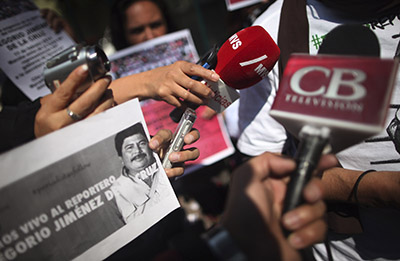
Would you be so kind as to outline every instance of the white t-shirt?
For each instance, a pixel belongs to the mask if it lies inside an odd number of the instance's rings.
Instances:
[[[278,66],[276,65],[266,78],[257,85],[241,91],[239,110],[239,130],[238,149],[243,153],[254,156],[266,151],[278,152],[282,150],[286,135],[284,128],[269,116],[269,112],[278,88]],[[395,260],[400,259],[400,250],[398,240],[400,232],[400,211],[393,209],[371,209],[362,209],[360,214],[364,228],[364,233],[359,235],[330,241],[332,249],[334,260]],[[339,153],[338,158],[343,166],[350,169],[364,170],[371,169],[400,171],[400,152],[396,151],[393,141],[384,141],[382,142],[363,142]],[[323,36],[340,24],[355,22],[334,17],[328,9],[316,0],[309,0],[307,4],[307,13],[309,24],[310,54],[317,54]],[[393,58],[400,38],[400,20],[397,16],[391,21],[381,21],[377,23],[368,24],[377,36],[380,44],[382,58]],[[282,0],[276,0],[253,24],[263,26],[277,43],[277,38]],[[400,74],[398,73],[395,90],[392,97],[392,107],[400,106]],[[315,257],[319,260],[327,260],[326,249],[323,244],[317,244],[315,248]],[[393,120],[397,109],[393,108],[389,112],[387,119],[387,126]],[[377,137],[388,137],[386,130]],[[386,164],[375,164],[378,162],[386,162]]]
[[[278,66],[276,65],[266,78],[254,86],[240,91],[239,112],[239,136],[237,144],[239,150],[243,153],[252,156],[258,155],[266,151],[275,152],[281,152],[286,139],[286,132],[282,125],[275,121],[269,114],[270,109],[274,100],[278,86],[279,79]],[[282,1],[278,1],[273,4],[255,21],[254,25],[258,25],[263,26],[275,42],[277,42],[279,20]]]

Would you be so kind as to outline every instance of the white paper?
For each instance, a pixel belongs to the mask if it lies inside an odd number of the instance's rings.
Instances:
[[[178,201],[156,153],[156,164],[152,165],[158,178],[153,180],[158,194],[157,201],[153,200],[151,205],[146,205],[143,212],[138,213],[126,223],[121,218],[121,213],[112,189],[113,185],[122,174],[122,162],[117,153],[114,142],[115,134],[137,123],[142,124],[148,140],[148,131],[140,108],[139,101],[134,99],[97,115],[76,123],[0,155],[0,168],[2,173],[0,179],[0,260],[24,259],[39,260],[102,260],[135,238],[179,206]]]
[[[177,61],[182,60],[196,63],[199,57],[189,30],[187,28],[179,31],[162,36],[156,38],[145,42],[122,50],[115,53],[109,57],[111,64],[111,73],[114,79],[141,72],[147,71],[159,67],[169,65]]]
[[[232,11],[246,7],[254,4],[262,2],[262,0],[225,0],[225,1],[227,8],[228,11]]]
[[[50,28],[45,20],[40,15],[39,10],[27,10],[21,13],[14,15],[10,12],[10,17],[0,17],[0,33],[1,37],[0,42],[0,68],[26,96],[32,100],[46,95],[50,93],[49,89],[45,85],[43,77],[43,69],[46,61],[59,52],[75,44],[73,40],[63,31],[57,34]],[[15,0],[15,2],[27,3],[31,1]]]

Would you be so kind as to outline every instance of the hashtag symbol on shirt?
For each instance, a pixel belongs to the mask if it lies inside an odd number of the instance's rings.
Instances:
[[[316,49],[318,50],[322,42],[323,38],[324,37],[319,37],[319,36],[315,34],[316,35],[312,35],[311,40],[311,42]]]

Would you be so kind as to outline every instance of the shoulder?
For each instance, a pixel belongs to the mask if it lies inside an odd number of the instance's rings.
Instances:
[[[281,11],[283,0],[277,0],[272,4],[254,21],[253,25],[258,25],[263,27],[271,36],[274,40],[275,41],[277,41],[277,37],[279,25]]]

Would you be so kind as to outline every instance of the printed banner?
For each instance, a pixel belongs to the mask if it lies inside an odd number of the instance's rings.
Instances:
[[[46,86],[43,77],[43,69],[46,61],[59,52],[75,44],[73,40],[63,31],[57,34],[50,28],[45,20],[40,15],[39,11],[32,1],[28,0],[7,0],[1,2],[0,13],[0,33],[1,37],[0,42],[0,68],[7,76],[26,96],[32,100],[46,95],[51,92]]]
[[[182,30],[156,38],[119,51],[109,56],[112,65],[111,70],[114,79],[120,78],[128,75],[150,70],[159,67],[169,65],[177,61],[182,60],[193,62],[197,62],[199,58],[191,35],[188,29]]]
[[[0,260],[102,260],[135,238],[179,206],[177,199],[157,155],[147,147],[149,136],[138,100],[132,100],[86,120],[76,123],[17,148],[0,156],[0,168],[2,172],[0,179]]]

